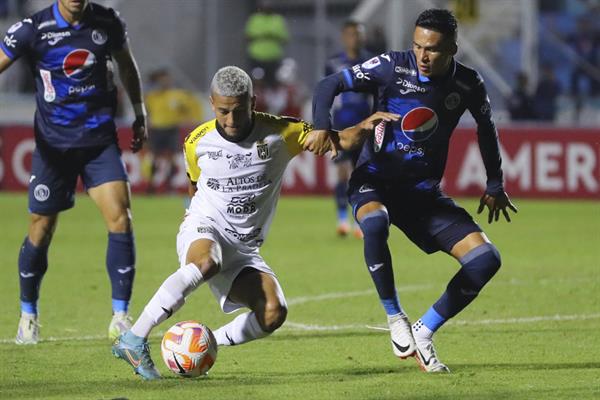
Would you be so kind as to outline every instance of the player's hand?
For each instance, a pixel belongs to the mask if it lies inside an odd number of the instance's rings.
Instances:
[[[366,131],[373,131],[377,125],[383,121],[387,122],[398,121],[402,117],[398,114],[386,112],[378,111],[359,123],[358,125],[361,130]]]
[[[147,139],[147,125],[146,116],[142,115],[138,115],[132,125],[133,136],[131,141],[130,148],[134,153],[138,152],[142,148],[144,143]]]
[[[514,204],[510,200],[508,196],[505,192],[503,192],[497,196],[492,196],[488,194],[483,195],[480,200],[480,204],[477,211],[478,214],[481,214],[486,206],[489,210],[488,219],[488,223],[492,223],[493,220],[498,222],[500,213],[501,211],[505,218],[508,222],[512,222],[511,221],[507,208],[511,210],[515,213],[519,212]]]
[[[303,146],[303,150],[307,150],[313,152],[316,156],[321,156],[331,150],[331,159],[337,157],[338,153],[337,147],[334,143],[328,130],[312,130],[307,136]]]

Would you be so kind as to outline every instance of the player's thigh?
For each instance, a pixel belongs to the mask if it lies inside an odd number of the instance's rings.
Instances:
[[[234,303],[241,304],[262,315],[267,312],[286,313],[287,307],[283,291],[276,277],[272,274],[248,267],[238,274],[231,287],[228,297]]]
[[[124,165],[121,159],[121,153],[116,143],[99,148],[89,149],[84,156],[85,160],[82,175],[82,180],[90,196],[100,210],[109,230],[113,232],[125,232],[131,230],[130,199],[130,189]]]
[[[462,259],[464,256],[472,250],[486,243],[490,243],[490,241],[487,237],[484,232],[472,232],[467,234],[453,246],[450,250],[451,255],[458,260]]]

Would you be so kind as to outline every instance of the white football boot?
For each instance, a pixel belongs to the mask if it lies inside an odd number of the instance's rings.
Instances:
[[[419,366],[424,372],[431,373],[448,373],[450,372],[449,368],[438,359],[434,346],[432,338],[424,338],[413,332],[413,335],[415,339],[416,347],[415,359],[416,359]],[[413,330],[418,328],[418,324],[423,322],[419,321],[413,326]]]
[[[415,353],[416,347],[412,332],[410,323],[407,316],[403,314],[398,314],[393,316],[388,316],[388,324],[390,329],[391,341],[393,352],[397,357],[404,359],[411,356]]]
[[[131,317],[125,312],[115,312],[111,320],[108,330],[108,337],[112,342],[122,334],[128,331],[132,327],[133,321]]]
[[[26,345],[37,344],[39,339],[39,329],[40,325],[38,321],[38,317],[36,314],[22,313],[20,319],[18,326],[18,331],[15,339],[15,343],[21,345]]]

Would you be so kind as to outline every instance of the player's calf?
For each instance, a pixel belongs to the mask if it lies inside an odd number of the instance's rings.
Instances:
[[[283,325],[286,319],[287,315],[287,306],[278,301],[268,301],[264,303],[261,311],[257,312],[257,319],[258,323],[263,331],[269,333],[273,332]]]

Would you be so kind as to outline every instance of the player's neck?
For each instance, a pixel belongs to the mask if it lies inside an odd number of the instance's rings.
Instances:
[[[68,10],[64,8],[60,1],[59,3],[58,1],[58,9],[61,15],[64,19],[67,22],[71,25],[78,25],[82,20],[84,16],[86,9],[85,7],[81,12],[73,13]]]
[[[346,51],[345,52],[348,59],[353,60],[357,59],[359,55],[360,51],[359,49],[346,49]]]

